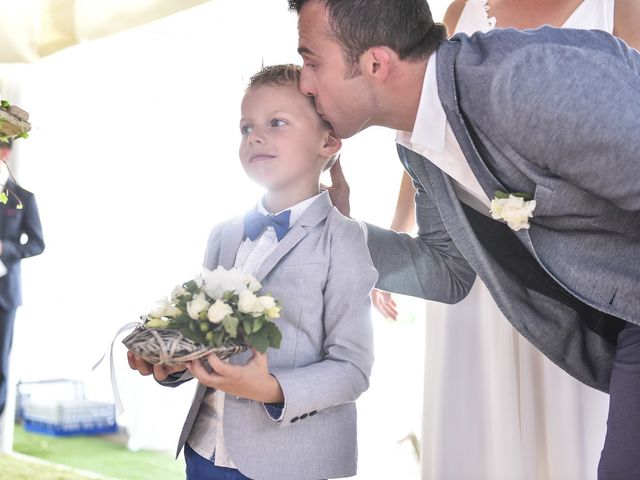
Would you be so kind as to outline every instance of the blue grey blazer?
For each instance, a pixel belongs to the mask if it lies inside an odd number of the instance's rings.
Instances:
[[[532,193],[537,203],[529,230],[511,231],[508,227],[462,204],[455,194],[450,178],[425,158],[399,145],[399,156],[415,183],[419,237],[415,238],[370,226],[368,243],[380,276],[378,288],[453,303],[465,297],[477,273],[488,287],[502,312],[516,329],[559,366],[588,385],[607,392],[617,335],[626,322],[640,323],[640,54],[606,32],[545,28],[521,32],[505,28],[469,37],[460,33],[437,50],[438,91],[446,116],[471,168],[489,199],[498,191]]]
[[[274,422],[261,403],[229,395],[225,395],[224,418],[225,445],[233,462],[244,475],[257,480],[311,480],[351,476],[356,473],[357,455],[355,399],[368,388],[373,359],[373,341],[370,292],[378,278],[365,243],[364,231],[357,222],[343,217],[332,205],[327,192],[311,204],[254,275],[263,285],[262,291],[269,292],[282,303],[281,317],[276,321],[283,335],[280,349],[268,349],[267,354],[271,373],[278,379],[285,396],[285,409],[282,421]],[[228,269],[233,267],[237,251],[244,238],[243,217],[237,217],[214,228],[209,239],[204,265],[211,270],[221,265]],[[182,448],[191,430],[207,388],[199,385],[180,437],[178,451]],[[247,363],[250,351],[231,358],[231,363]],[[215,442],[215,432],[210,439]],[[173,384],[179,384],[186,376]]]

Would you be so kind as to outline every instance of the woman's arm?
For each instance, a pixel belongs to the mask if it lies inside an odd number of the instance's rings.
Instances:
[[[630,46],[635,49],[640,51],[640,0],[616,0],[615,5],[614,30],[613,34],[617,37],[623,40]]]

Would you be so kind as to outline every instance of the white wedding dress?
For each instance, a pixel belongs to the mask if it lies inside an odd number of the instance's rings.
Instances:
[[[597,466],[604,439],[608,406],[608,395],[581,384],[547,359],[514,329],[498,309],[485,285],[478,278],[469,296],[462,302],[451,306],[429,302],[427,309],[425,367],[425,399],[422,444],[422,478],[442,480],[587,480],[596,478]],[[606,30],[612,33],[614,0],[584,0],[562,27]],[[496,23],[485,0],[468,0],[456,27],[456,32],[490,31]]]

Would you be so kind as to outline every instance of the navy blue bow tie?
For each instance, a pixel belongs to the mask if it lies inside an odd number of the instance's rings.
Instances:
[[[277,215],[264,215],[253,209],[244,216],[244,226],[245,232],[248,238],[253,241],[269,226],[273,227],[278,241],[280,241],[285,235],[289,229],[289,223],[291,212],[291,210],[287,210]]]

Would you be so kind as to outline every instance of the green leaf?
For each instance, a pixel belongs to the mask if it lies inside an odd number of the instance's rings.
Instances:
[[[27,139],[29,136],[28,132],[24,131],[15,137],[18,138]]]
[[[222,323],[224,327],[226,332],[233,338],[237,338],[237,329],[239,322],[237,318],[233,316],[227,316],[223,319]]]
[[[279,328],[275,323],[271,322],[267,322],[267,329],[269,333],[269,346],[276,349],[280,348],[282,338],[282,334]]]
[[[7,204],[8,200],[8,196],[5,191],[1,192],[0,193],[0,203]]]
[[[10,102],[9,102],[6,100],[1,100],[0,103],[0,108],[5,109],[9,109],[11,106]]]
[[[252,332],[252,325],[250,320],[246,319],[245,318],[242,322],[242,325],[244,330],[247,335],[250,335]]]
[[[500,199],[505,199],[509,198],[509,194],[505,192],[500,191],[496,191],[495,194],[495,198]]]
[[[254,333],[260,330],[264,324],[264,316],[259,317],[255,318],[253,327],[252,332],[253,333]]]
[[[500,199],[508,199],[510,195],[512,195],[516,197],[522,198],[527,201],[529,201],[533,199],[533,195],[529,193],[525,192],[517,192],[509,193],[500,191],[496,191],[495,194],[495,198]]]
[[[263,329],[253,334],[249,335],[248,343],[252,346],[258,351],[262,353],[265,353],[269,345],[269,335],[267,329]]]

